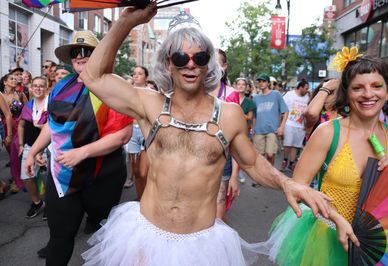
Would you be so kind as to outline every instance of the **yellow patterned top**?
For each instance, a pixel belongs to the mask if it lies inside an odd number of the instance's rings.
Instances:
[[[336,207],[338,211],[350,224],[353,220],[359,195],[361,183],[361,179],[359,175],[353,158],[348,139],[347,139],[345,144],[329,166],[329,167],[323,178],[322,182],[321,191],[333,199],[332,204]]]
[[[322,182],[321,191],[333,199],[332,204],[336,207],[338,212],[350,223],[352,223],[356,209],[357,202],[359,197],[360,189],[362,181],[360,177],[351,151],[349,142],[350,132],[350,118],[349,120],[348,131],[345,144],[329,166],[323,178]],[[381,124],[385,137],[385,141],[388,146],[388,137],[384,126]]]

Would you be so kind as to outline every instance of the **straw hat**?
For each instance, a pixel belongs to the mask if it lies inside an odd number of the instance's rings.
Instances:
[[[90,31],[77,31],[74,36],[73,41],[71,44],[67,44],[56,48],[55,50],[55,54],[57,58],[67,64],[72,64],[71,62],[70,53],[71,49],[77,47],[85,47],[94,49],[97,45],[98,45],[99,41],[94,34]]]

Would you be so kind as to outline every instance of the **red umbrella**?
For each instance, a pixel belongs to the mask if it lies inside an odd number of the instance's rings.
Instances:
[[[152,2],[149,0],[70,0],[70,12],[89,10],[95,9],[112,8],[118,7],[133,6],[144,9],[147,5]],[[197,0],[156,0],[158,9],[167,7],[186,3],[190,2],[199,1]]]

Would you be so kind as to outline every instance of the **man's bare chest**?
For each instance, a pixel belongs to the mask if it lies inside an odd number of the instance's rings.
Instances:
[[[195,157],[202,162],[208,165],[214,164],[216,162],[223,156],[223,149],[218,140],[213,136],[209,135],[205,132],[188,131],[171,127],[166,128],[161,128],[156,136],[155,135],[154,143],[157,154],[179,154],[183,160],[185,156]]]

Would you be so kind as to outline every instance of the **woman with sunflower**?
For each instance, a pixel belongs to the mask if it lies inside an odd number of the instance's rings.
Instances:
[[[372,147],[367,138],[374,133],[387,151],[388,133],[386,127],[379,120],[379,114],[388,98],[387,86],[388,82],[388,65],[379,58],[375,58],[359,55],[356,47],[351,48],[345,48],[335,57],[335,65],[342,74],[338,89],[334,107],[342,117],[324,123],[319,126],[309,140],[294,171],[293,178],[296,182],[303,184],[309,184],[317,173],[324,173],[318,183],[318,189],[332,199],[329,219],[319,216],[315,217],[309,208],[302,204],[303,214],[299,220],[291,210],[287,210],[277,218],[272,228],[270,239],[256,248],[263,248],[265,254],[269,255],[270,259],[280,265],[321,265],[326,266],[347,265],[348,257],[347,249],[349,240],[359,247],[359,242],[351,226],[360,192],[361,178],[366,166],[368,157],[376,157]],[[388,158],[386,154],[379,162],[379,171],[388,166]]]

